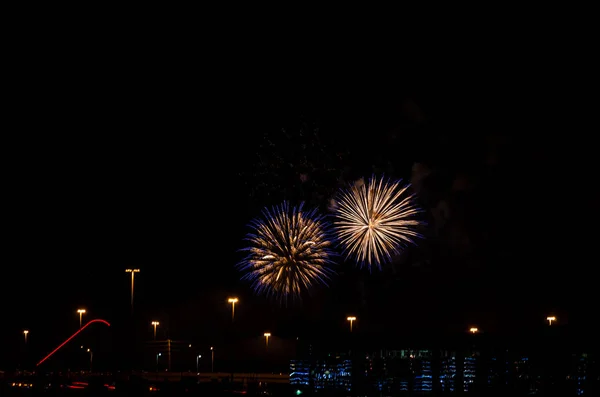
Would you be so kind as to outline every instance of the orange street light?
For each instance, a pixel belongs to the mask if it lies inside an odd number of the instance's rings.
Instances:
[[[235,308],[235,304],[238,303],[238,298],[228,298],[228,304],[229,302],[232,306],[232,323],[234,320]]]
[[[84,309],[78,309],[77,312],[79,315],[80,329],[82,326],[82,315],[86,313],[86,310]]]
[[[349,316],[348,318],[347,316],[347,321],[351,322],[350,323],[350,332],[352,332],[353,328],[353,322],[356,321],[356,317],[354,316]]]
[[[157,327],[160,323],[157,321],[152,321],[151,324],[153,326],[153,330],[154,340],[156,340],[156,337]]]
[[[473,334],[480,332],[479,331],[477,327],[472,327],[469,329],[469,333],[470,332]]]
[[[131,308],[133,311],[134,293],[134,277],[136,273],[140,272],[140,269],[128,269],[124,270],[128,273],[131,273]]]
[[[264,335],[266,343],[266,347],[268,348],[269,337],[271,336],[271,333],[267,332],[265,332]]]
[[[556,321],[556,317],[554,316],[549,316],[545,319],[549,322],[549,325],[551,325],[553,324],[551,323]]]
[[[27,344],[27,342],[29,330],[25,330],[23,331],[25,344]]]

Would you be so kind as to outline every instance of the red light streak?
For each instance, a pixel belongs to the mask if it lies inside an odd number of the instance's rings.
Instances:
[[[76,332],[67,339],[57,347],[45,357],[36,364],[36,366],[38,366],[44,362],[61,348],[65,345],[82,331],[91,324],[96,322],[100,322],[110,327],[110,323],[104,320],[100,319],[95,319],[93,320],[92,320],[87,323]]]

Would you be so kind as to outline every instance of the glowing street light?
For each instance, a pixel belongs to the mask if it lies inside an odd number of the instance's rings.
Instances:
[[[77,312],[79,315],[80,329],[82,326],[82,315],[86,313],[86,310],[84,309],[78,309]]]
[[[87,351],[90,355],[90,372],[92,371],[93,357],[93,353],[89,347],[87,350]]]
[[[549,325],[551,325],[553,324],[551,323],[556,321],[556,317],[554,316],[549,316],[545,319],[548,321]]]
[[[350,325],[350,332],[352,332],[353,328],[353,322],[356,321],[356,317],[354,316],[349,316],[348,318],[347,316],[347,321],[349,321]]]
[[[23,330],[25,344],[27,344],[28,338],[28,336],[29,330]]]
[[[159,358],[162,354],[161,353],[157,353],[156,356],[156,370],[158,373]]]
[[[196,372],[199,373],[199,360],[201,357],[200,353],[198,356],[197,354],[196,361]]]
[[[271,334],[272,333],[266,332],[264,334],[266,345],[267,349],[268,348],[269,336],[270,338]]]
[[[133,311],[134,293],[134,279],[135,273],[141,272],[140,271],[140,269],[127,269],[125,270],[127,273],[131,273],[131,308]]]
[[[476,327],[472,327],[469,329],[469,333],[470,332],[473,334],[475,334],[479,332],[478,328]]]
[[[211,372],[214,372],[214,350],[212,346],[210,347],[211,353]]]
[[[151,324],[153,327],[154,340],[156,340],[157,327],[160,323],[157,321],[152,321]]]
[[[238,303],[238,298],[228,298],[228,304],[229,302],[232,306],[232,323],[234,320],[235,308],[235,304]]]

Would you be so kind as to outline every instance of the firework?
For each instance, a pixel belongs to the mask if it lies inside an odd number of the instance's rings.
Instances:
[[[288,298],[299,299],[303,293],[318,285],[326,285],[333,272],[331,268],[333,252],[330,248],[329,230],[323,217],[317,214],[316,210],[303,211],[303,205],[295,207],[286,202],[271,209],[265,208],[261,218],[254,219],[250,225],[253,231],[245,236],[250,246],[242,250],[248,253],[244,260],[237,265],[244,274],[242,279],[250,281],[256,293],[268,295],[283,300]]]
[[[396,182],[381,180],[372,177],[367,184],[360,181],[349,188],[341,191],[335,203],[334,211],[336,216],[334,224],[335,231],[347,258],[353,257],[360,266],[381,268],[382,264],[391,261],[393,254],[397,254],[409,244],[415,244],[415,238],[422,237],[415,229],[423,223],[414,217],[421,211],[416,204],[414,195],[408,192],[409,185],[402,185],[401,181]]]
[[[247,148],[252,157],[248,161],[239,174],[240,182],[245,185],[250,197],[257,203],[278,203],[283,200],[303,201],[311,205],[319,205],[323,197],[330,197],[336,189],[338,182],[342,177],[344,162],[348,155],[346,150],[342,148],[343,141],[332,141],[321,134],[317,123],[303,123],[280,130],[268,130],[261,138],[249,143]]]

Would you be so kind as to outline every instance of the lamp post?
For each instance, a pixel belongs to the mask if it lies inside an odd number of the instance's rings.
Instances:
[[[133,311],[134,293],[134,278],[135,274],[140,272],[140,269],[128,269],[124,270],[128,273],[131,273],[131,308]]]
[[[214,350],[212,346],[210,347],[211,353],[211,372],[214,372]]]
[[[158,372],[159,358],[162,354],[161,353],[157,353],[156,356],[156,372]]]
[[[271,335],[271,333],[267,332],[265,332],[264,334],[266,345],[267,350],[268,348],[269,338]]]
[[[232,306],[232,322],[234,321],[235,309],[235,305],[238,301],[238,298],[228,298],[228,304],[229,302]]]
[[[473,334],[475,334],[479,332],[478,328],[476,327],[472,327],[469,329],[469,333],[470,332]]]
[[[198,356],[197,354],[196,361],[196,372],[199,373],[199,360],[201,357],[200,353]]]
[[[546,319],[551,327],[553,321],[554,322],[556,321],[556,317],[554,316],[548,316]]]
[[[347,316],[347,321],[349,321],[350,325],[350,332],[352,332],[353,328],[353,323],[356,319],[356,317],[354,316],[349,316],[348,318]]]
[[[157,327],[160,323],[157,321],[152,321],[151,324],[153,327],[153,339],[156,340]]]
[[[82,318],[83,314],[87,313],[85,309],[78,309],[77,312],[79,314],[79,318],[80,328],[82,327]]]
[[[87,351],[90,355],[90,372],[92,372],[93,358],[93,351],[89,348],[88,347]]]
[[[25,345],[26,343],[27,345],[28,337],[29,330],[23,330],[24,338]]]

